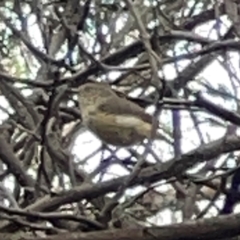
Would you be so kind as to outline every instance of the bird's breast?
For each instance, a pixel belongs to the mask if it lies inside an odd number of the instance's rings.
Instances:
[[[83,123],[87,124],[88,126],[88,123],[92,117],[93,118],[96,114],[96,106],[92,105],[88,106],[82,106],[82,107],[80,106],[81,111],[81,115]]]
[[[86,120],[86,124],[90,131],[91,131],[99,138],[104,142],[110,144],[118,146],[128,146],[133,145],[140,142],[145,138],[150,136],[151,132],[151,124],[145,123],[139,119],[133,116],[115,115],[108,114],[102,113],[88,115]]]

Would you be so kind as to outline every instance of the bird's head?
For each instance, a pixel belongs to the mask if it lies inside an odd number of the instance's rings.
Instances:
[[[84,104],[84,105],[89,104],[97,104],[101,102],[103,102],[107,99],[111,97],[116,96],[116,94],[114,93],[109,85],[105,83],[93,82],[89,82],[80,86],[78,89],[79,104],[81,105]]]

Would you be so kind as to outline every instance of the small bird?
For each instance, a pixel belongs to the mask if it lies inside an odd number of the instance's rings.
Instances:
[[[150,139],[154,137],[154,132],[153,127],[156,120],[150,115],[146,113],[143,108],[136,104],[119,95],[106,83],[93,82],[89,82],[82,85],[78,88],[78,97],[82,120],[83,125],[84,125],[101,140],[105,143],[121,147],[126,147],[134,145],[141,142],[146,138]]]

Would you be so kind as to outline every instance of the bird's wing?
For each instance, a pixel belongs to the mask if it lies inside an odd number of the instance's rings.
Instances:
[[[99,110],[108,114],[125,115],[138,117],[139,118],[145,122],[152,124],[153,120],[153,117],[143,111],[145,110],[136,104],[126,99],[122,98],[118,98],[115,102],[114,99],[109,99],[105,102],[104,103],[99,105],[98,108]]]

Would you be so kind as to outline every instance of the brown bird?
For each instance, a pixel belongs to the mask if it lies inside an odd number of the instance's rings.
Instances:
[[[145,139],[153,137],[153,124],[154,118],[150,115],[144,112],[144,109],[123,97],[121,97],[106,83],[93,82],[84,84],[79,87],[79,92],[78,96],[82,119],[83,124],[100,139],[105,143],[117,146],[130,146],[139,143]]]

